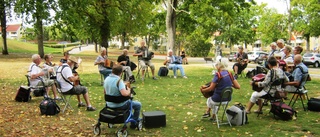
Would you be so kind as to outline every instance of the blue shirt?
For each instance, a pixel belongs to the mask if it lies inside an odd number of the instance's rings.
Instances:
[[[221,77],[220,82],[218,76],[217,74],[216,74],[213,79],[212,82],[216,83],[217,84],[214,90],[214,93],[212,97],[210,98],[215,102],[220,102],[221,100],[221,94],[222,90],[227,87],[232,87],[232,80],[230,78],[228,71],[222,71],[220,72],[222,79]],[[223,101],[229,101],[231,100],[225,99],[222,100]]]
[[[104,84],[103,86],[105,90],[107,95],[114,96],[122,96],[120,92],[120,90],[125,89],[125,85],[123,81],[121,80],[120,79],[119,86],[118,88],[117,83],[120,78],[121,79],[119,76],[112,74],[111,74],[105,79]],[[106,104],[107,106],[113,108],[117,108],[122,106],[129,100],[125,101],[121,103],[117,103],[109,102],[107,100]]]
[[[308,69],[307,66],[302,63],[298,63],[300,64],[297,64],[292,74],[293,78],[294,76],[294,81],[299,81],[300,82],[302,80],[303,72],[306,73],[308,73]],[[302,68],[302,72],[301,69],[298,68],[298,66],[301,66]],[[304,83],[301,83],[302,86],[305,85],[305,80]]]

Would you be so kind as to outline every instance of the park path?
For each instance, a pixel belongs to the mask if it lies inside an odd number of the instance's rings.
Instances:
[[[188,66],[200,67],[198,66],[208,67],[212,67],[213,69],[213,62],[209,61],[207,62],[201,57],[187,57],[189,63],[190,61],[190,65]],[[78,54],[84,51],[95,51],[94,44],[89,44],[87,45],[82,45],[81,50],[77,47],[69,51],[70,54]],[[316,73],[320,70],[319,68],[315,68],[307,67],[309,68],[309,72],[311,76],[311,77],[320,78],[320,75],[318,74],[314,74]],[[247,69],[250,70],[256,67],[259,64],[255,64],[249,63]],[[157,59],[162,59],[164,60],[166,56],[164,55],[155,55],[154,58]],[[234,62],[228,62],[228,69],[232,69]],[[192,64],[192,62],[196,62],[197,64]],[[201,65],[199,65],[200,62]]]

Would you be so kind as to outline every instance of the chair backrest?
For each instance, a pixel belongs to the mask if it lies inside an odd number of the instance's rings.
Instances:
[[[298,88],[299,89],[303,88],[306,83],[307,79],[309,74],[307,73],[303,74],[302,73],[302,77],[300,82]]]
[[[221,93],[221,102],[226,99],[229,101],[231,100],[231,96],[233,91],[232,87],[227,87],[223,89]]]
[[[30,76],[29,75],[25,75],[27,79],[28,84],[27,84],[30,88]]]
[[[284,78],[279,78],[277,79],[273,81],[272,80],[271,86],[278,86],[283,84],[284,82]]]

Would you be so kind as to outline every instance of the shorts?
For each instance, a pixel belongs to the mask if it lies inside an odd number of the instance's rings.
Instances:
[[[42,81],[40,81],[38,83],[37,86],[45,86],[45,87],[48,87],[53,85],[56,84],[54,83],[54,80],[48,79],[47,80],[43,80],[43,84]],[[43,85],[44,84],[44,85]]]
[[[83,95],[87,93],[87,88],[84,86],[76,85],[78,86],[74,86],[73,88],[66,92],[63,92],[63,94],[68,95],[78,95],[83,94]]]

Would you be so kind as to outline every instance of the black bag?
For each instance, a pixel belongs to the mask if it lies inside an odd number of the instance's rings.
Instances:
[[[148,112],[144,112],[142,113],[143,119],[143,123],[146,128],[152,128],[165,127],[166,125],[166,114],[162,111],[150,111]]]
[[[313,111],[315,111],[320,112],[320,99],[314,98],[310,98],[310,100],[308,102],[308,110]]]
[[[167,67],[160,67],[159,71],[158,72],[158,76],[167,76],[169,71]]]
[[[33,95],[36,97],[43,96],[46,92],[46,88],[44,87],[40,87],[42,88],[37,88],[33,90]]]
[[[46,99],[42,100],[39,106],[41,114],[42,115],[55,115],[59,113],[60,112],[60,108],[53,99],[49,98],[44,98]]]
[[[251,78],[257,74],[255,69],[252,70],[247,72],[246,77],[247,78]]]
[[[115,124],[120,124],[125,122],[125,121],[128,117],[130,113],[129,109],[125,110],[117,109],[113,109],[105,107],[106,108],[103,108],[100,112],[99,117],[99,121],[102,122],[110,123]]]
[[[30,88],[28,87],[20,86],[20,87],[17,91],[16,95],[15,100],[19,102],[27,102],[31,100],[30,92]]]
[[[272,112],[273,113],[275,118],[276,118],[276,116],[280,118],[282,120],[292,120],[292,118],[295,114],[296,117],[297,112],[292,108],[283,102],[272,102],[271,104],[271,108],[270,112]]]

